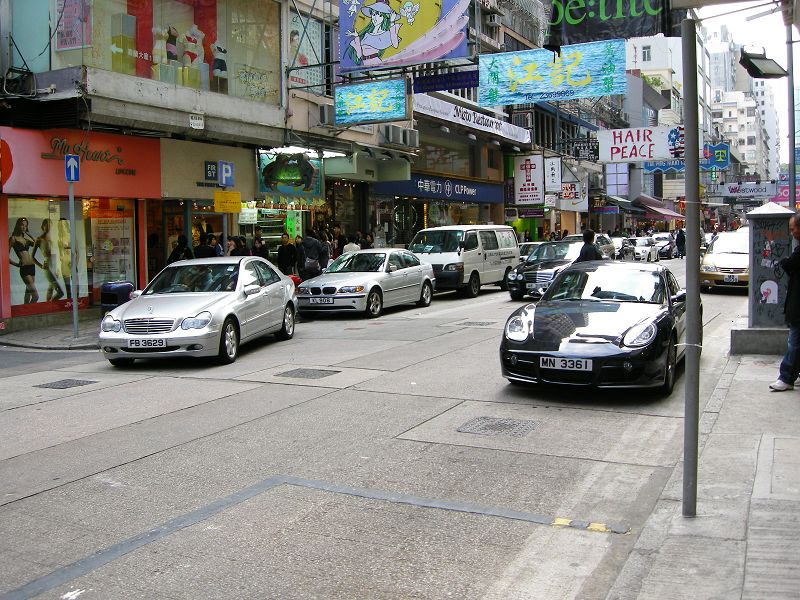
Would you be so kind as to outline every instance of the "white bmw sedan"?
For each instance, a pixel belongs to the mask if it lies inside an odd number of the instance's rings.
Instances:
[[[209,357],[216,356],[224,363],[233,363],[237,358],[240,344],[273,332],[280,339],[290,339],[294,334],[297,305],[294,283],[266,260],[256,257],[223,257],[180,261],[166,266],[143,291],[132,292],[132,300],[110,311],[102,320],[99,341],[102,354],[115,366],[131,365],[136,358],[165,358],[179,356]]]
[[[403,249],[381,248],[357,251],[340,256],[330,264],[322,275],[302,282],[298,289],[299,308],[302,313],[339,311],[361,313],[373,318],[380,316],[384,307],[402,304],[415,303],[419,306],[428,306],[431,302],[435,281],[432,266],[421,262],[412,252]]]

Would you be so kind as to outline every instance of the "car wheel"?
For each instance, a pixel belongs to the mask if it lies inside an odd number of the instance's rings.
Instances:
[[[131,358],[112,358],[108,360],[111,365],[115,367],[128,367],[133,365],[135,359]]]
[[[664,382],[662,386],[662,391],[667,395],[671,394],[673,390],[676,376],[677,352],[676,342],[674,338],[670,338],[670,345],[668,351],[665,368]]]
[[[474,298],[478,296],[480,291],[480,280],[478,274],[473,272],[471,275],[466,288],[464,288],[463,293],[466,297]]]
[[[372,288],[369,293],[366,300],[366,315],[371,318],[376,318],[381,315],[383,306],[382,296],[378,288]]]
[[[512,300],[517,301],[522,300],[524,297],[524,292],[510,292],[510,296]]]
[[[291,304],[287,304],[285,308],[284,313],[282,328],[276,333],[276,337],[280,340],[288,340],[293,337],[295,328],[295,313]]]
[[[227,317],[223,324],[220,337],[218,357],[220,362],[224,364],[234,363],[238,355],[239,343],[239,331],[236,323],[234,319]]]
[[[432,287],[430,283],[426,281],[423,284],[421,292],[420,298],[416,304],[421,307],[426,307],[431,304],[433,291]]]
[[[508,290],[508,277],[511,270],[510,268],[507,268],[505,272],[502,280],[500,283],[500,288],[503,292]]]

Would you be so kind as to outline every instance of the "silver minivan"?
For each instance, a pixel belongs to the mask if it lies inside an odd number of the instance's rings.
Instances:
[[[433,266],[437,290],[455,289],[470,297],[479,295],[481,284],[498,284],[505,290],[507,274],[519,263],[519,248],[516,233],[512,227],[501,225],[453,225],[423,229],[418,232],[408,246],[421,260]]]

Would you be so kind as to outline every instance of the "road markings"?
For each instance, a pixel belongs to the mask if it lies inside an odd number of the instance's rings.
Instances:
[[[0,595],[0,600],[27,600],[94,571],[140,548],[188,527],[195,525],[223,511],[279,486],[286,485],[425,508],[429,508],[509,519],[550,526],[586,530],[600,533],[627,534],[631,529],[623,525],[610,526],[600,523],[549,517],[526,512],[455,501],[440,500],[365,488],[358,488],[289,476],[273,476],[193,511],[176,517],[156,527],[83,558],[13,590]]]

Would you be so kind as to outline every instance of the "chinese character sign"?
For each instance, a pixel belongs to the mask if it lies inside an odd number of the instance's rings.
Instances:
[[[363,123],[388,122],[408,119],[408,107],[407,84],[405,79],[394,79],[349,85],[335,86],[335,124],[340,125]]]
[[[514,158],[514,176],[516,205],[528,204],[534,204],[541,205],[544,201],[544,160],[542,155],[532,155],[528,156],[520,156]]]
[[[56,51],[68,50],[92,46],[92,8],[90,0],[58,0],[56,7],[59,17],[56,35]]]
[[[469,56],[466,31],[469,19],[467,12],[470,6],[470,0],[442,0],[435,2],[426,2],[422,0],[339,0],[339,24],[340,72],[366,71],[389,67],[398,67]]]
[[[544,180],[545,191],[550,192],[559,192],[561,189],[561,181],[562,177],[561,170],[561,157],[545,158],[544,161]]]
[[[624,94],[628,91],[625,70],[625,49],[624,40],[607,40],[563,47],[560,57],[545,49],[483,55],[479,55],[479,104],[486,107],[519,104],[550,100],[562,100]]]

